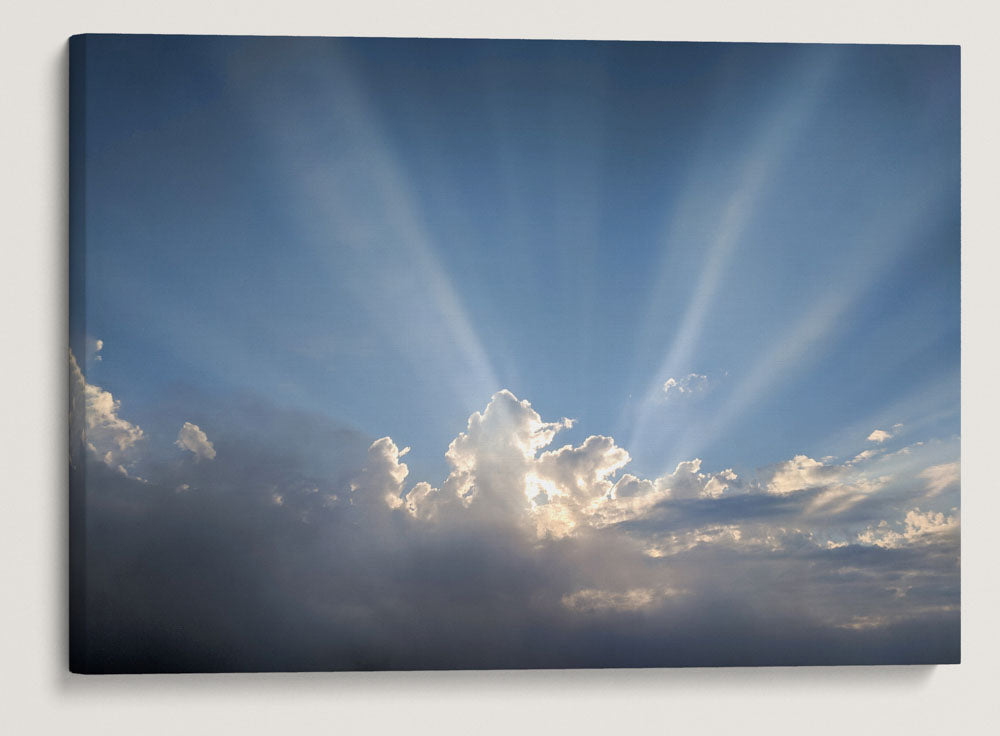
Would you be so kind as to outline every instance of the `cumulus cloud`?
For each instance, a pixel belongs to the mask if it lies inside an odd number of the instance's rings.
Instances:
[[[894,475],[865,469],[867,462],[879,457],[880,450],[865,450],[840,465],[829,456],[820,461],[803,454],[758,470],[756,479],[742,479],[732,468],[706,473],[699,458],[679,463],[671,473],[649,480],[624,471],[632,458],[610,436],[590,435],[579,445],[548,449],[559,431],[572,425],[572,420],[545,422],[529,403],[504,390],[494,395],[484,411],[470,416],[467,429],[450,444],[446,457],[452,469],[440,488],[422,480],[405,490],[406,465],[399,465],[391,439],[378,440],[369,451],[384,457],[385,468],[372,496],[382,498],[391,509],[403,509],[416,519],[461,523],[464,519],[486,516],[530,529],[540,538],[578,535],[587,529],[598,529],[655,518],[672,504],[733,498],[733,494],[795,497],[794,509],[801,527],[750,529],[718,524],[689,530],[665,543],[662,537],[649,549],[685,548],[693,539],[696,544],[733,540],[775,548],[778,539],[807,539],[821,547],[832,540],[813,535],[807,525],[847,515],[899,481]],[[931,488],[947,488],[957,470],[949,465],[924,470]]]
[[[673,473],[654,480],[627,474],[615,477],[631,460],[629,453],[608,436],[592,435],[577,446],[565,445],[557,449],[547,449],[559,431],[573,425],[569,419],[545,423],[527,400],[521,400],[505,389],[494,395],[485,410],[470,417],[467,430],[452,442],[445,456],[452,469],[439,490],[425,482],[418,483],[398,502],[400,481],[385,479],[382,492],[393,508],[404,507],[411,515],[427,519],[437,517],[443,508],[469,508],[471,513],[486,513],[532,527],[540,536],[569,534],[582,525],[598,527],[636,517],[666,499],[714,498],[722,495],[740,480],[732,468],[716,473],[701,473],[701,459],[680,463]]]
[[[451,442],[445,456],[452,469],[439,490],[423,483],[407,494],[405,506],[415,515],[432,516],[439,510],[470,508],[474,515],[488,514],[498,518],[518,519],[538,501],[549,501],[549,495],[574,496],[572,487],[560,484],[567,476],[559,470],[565,465],[573,465],[593,479],[600,474],[602,460],[597,456],[608,449],[601,443],[592,444],[575,452],[546,453],[544,461],[536,457],[539,450],[549,445],[560,430],[572,426],[572,421],[544,422],[527,400],[521,401],[506,389],[495,394],[483,412],[476,412],[469,418],[466,430]],[[577,488],[577,493],[586,493],[589,489]]]
[[[71,457],[78,452],[78,448],[84,448],[110,467],[115,468],[125,463],[130,451],[145,436],[142,429],[119,415],[121,404],[110,392],[87,382],[71,350],[69,354],[70,374],[70,403]]]
[[[867,440],[878,443],[883,443],[894,436],[891,432],[879,429],[875,429],[868,435]]]
[[[211,460],[216,457],[216,451],[212,443],[207,437],[206,433],[196,425],[189,422],[185,422],[179,432],[175,444],[179,448],[192,452],[198,460],[206,459]]]
[[[368,451],[368,461],[360,474],[350,485],[350,500],[352,504],[379,507],[386,504],[391,508],[398,508],[404,503],[400,497],[403,484],[409,472],[407,465],[399,460],[409,451],[408,447],[400,450],[390,437],[384,437],[373,442]]]
[[[679,463],[672,474],[658,479],[657,485],[668,493],[669,497],[674,499],[697,498],[717,498],[734,486],[739,479],[736,473],[730,468],[714,474],[701,472],[701,459],[697,458]]]
[[[664,383],[662,388],[664,397],[681,394],[689,394],[702,391],[707,387],[708,379],[706,375],[691,373],[680,378],[668,378]]]
[[[897,548],[908,545],[921,545],[936,544],[953,540],[959,529],[959,520],[955,514],[947,515],[942,512],[923,512],[917,507],[907,512],[901,524],[891,525],[885,520],[875,527],[870,527],[856,537],[860,543],[887,548]]]

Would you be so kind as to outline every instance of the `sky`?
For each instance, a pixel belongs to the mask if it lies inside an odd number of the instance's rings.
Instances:
[[[951,662],[959,657],[960,206],[959,51],[957,47],[141,36],[87,36],[71,46],[71,474],[76,488],[74,666],[85,671],[631,666]]]

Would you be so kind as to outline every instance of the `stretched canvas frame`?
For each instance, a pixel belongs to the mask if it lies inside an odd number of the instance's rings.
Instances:
[[[216,671],[943,663],[959,661],[959,52],[956,47],[82,35],[71,40],[71,264],[70,323],[71,669],[82,672]]]

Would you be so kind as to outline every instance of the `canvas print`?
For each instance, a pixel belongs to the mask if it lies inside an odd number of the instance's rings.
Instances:
[[[955,46],[88,35],[70,41],[70,669],[82,673],[654,667],[958,663],[960,659],[960,49]]]

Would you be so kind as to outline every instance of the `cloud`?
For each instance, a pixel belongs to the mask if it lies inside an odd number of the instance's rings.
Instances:
[[[572,610],[585,612],[618,611],[635,611],[652,607],[658,603],[665,597],[672,595],[677,595],[681,592],[668,588],[636,588],[620,592],[591,589],[585,589],[563,596],[561,600],[562,604]]]
[[[929,467],[922,471],[919,476],[927,480],[927,487],[928,495],[935,496],[950,488],[958,488],[960,481],[960,462],[957,461],[949,463],[941,464]]]
[[[883,443],[894,436],[891,432],[879,429],[876,429],[871,432],[867,438],[868,441],[879,443]]]
[[[143,429],[118,415],[122,404],[110,392],[87,382],[71,350],[69,354],[70,374],[70,399],[71,457],[77,457],[85,449],[111,468],[126,464],[131,449],[144,437]]]
[[[400,496],[404,482],[409,473],[408,466],[399,459],[409,451],[409,448],[399,449],[390,437],[384,437],[373,442],[368,451],[368,461],[360,474],[350,485],[350,502],[357,505],[381,507],[386,504],[390,508],[398,508],[404,504]]]
[[[630,456],[624,449],[617,446],[611,437],[601,436],[590,436],[578,447],[567,445],[557,450],[544,452],[533,465],[536,478],[547,480],[558,495],[567,494],[579,503],[587,503],[609,495],[614,485],[610,479],[615,473],[630,462]]]
[[[662,386],[664,397],[668,396],[672,394],[689,394],[705,390],[707,386],[708,380],[707,376],[695,373],[691,373],[678,379],[672,377],[667,379]]]
[[[178,434],[175,444],[179,448],[192,452],[198,461],[204,459],[211,460],[216,458],[216,451],[212,442],[208,440],[206,433],[196,425],[185,421]]]
[[[906,477],[868,463],[879,456],[880,450],[865,450],[841,464],[800,455],[758,470],[756,478],[743,479],[732,468],[706,473],[699,458],[680,462],[672,472],[650,480],[623,471],[632,458],[610,436],[592,435],[579,444],[547,449],[560,430],[573,425],[569,419],[546,423],[527,400],[520,400],[506,389],[494,395],[484,411],[470,416],[467,429],[450,444],[446,457],[452,469],[440,488],[421,480],[407,492],[402,484],[406,473],[391,473],[380,486],[380,493],[391,509],[401,508],[417,519],[457,525],[475,517],[499,519],[532,532],[539,538],[581,536],[585,531],[641,522],[662,523],[663,514],[678,504],[735,498],[733,494],[745,494],[751,500],[784,495],[795,499],[787,511],[797,518],[796,539],[805,538],[822,547],[832,538],[814,535],[808,527],[822,521],[862,519],[884,490],[904,483]],[[708,524],[684,532],[700,543],[713,540],[711,529],[726,529],[721,538],[774,546],[775,539],[788,537],[788,527],[745,529],[722,520],[713,524],[707,513]],[[943,483],[952,471],[943,467],[934,471]],[[392,442],[387,437],[375,444]]]
[[[679,463],[672,474],[664,476],[657,480],[657,485],[668,493],[669,497],[673,499],[698,498],[717,498],[727,491],[738,479],[737,474],[730,468],[714,474],[701,473],[701,459],[696,459]]]
[[[836,482],[845,475],[845,468],[837,465],[829,465],[804,455],[798,455],[791,459],[764,469],[759,474],[769,493],[785,494],[829,485]]]
[[[598,527],[636,517],[663,500],[720,496],[739,480],[732,468],[715,474],[701,472],[701,459],[680,463],[673,473],[652,481],[627,474],[616,480],[615,475],[631,461],[630,455],[609,436],[591,435],[578,446],[566,445],[554,450],[547,450],[558,432],[573,425],[569,419],[545,423],[527,400],[520,400],[506,389],[495,394],[484,411],[470,416],[467,429],[452,442],[445,456],[452,469],[439,490],[425,482],[416,484],[405,496],[405,503],[397,503],[399,483],[384,483],[384,492],[392,508],[403,506],[413,516],[426,519],[437,517],[445,506],[451,509],[468,508],[472,514],[486,513],[535,529],[538,535],[566,536],[582,525]]]
[[[447,449],[448,472],[440,484],[412,479],[406,449],[389,436],[365,439],[301,413],[285,416],[261,403],[213,402],[197,396],[174,410],[199,410],[222,451],[213,463],[144,465],[146,484],[117,472],[91,453],[87,474],[87,521],[102,532],[87,537],[85,605],[91,613],[82,622],[89,671],[278,670],[402,668],[632,666],[953,661],[958,653],[958,519],[954,511],[904,503],[918,469],[893,486],[855,466],[799,455],[742,478],[732,469],[709,471],[699,459],[687,460],[656,479],[628,473],[629,453],[607,435],[591,435],[576,444],[555,444],[572,420],[546,421],[528,401],[502,390],[473,415]],[[929,465],[919,449],[905,461]]]
[[[957,533],[959,529],[959,520],[954,514],[948,515],[942,512],[922,512],[918,507],[907,511],[902,523],[894,526],[883,520],[877,527],[870,527],[857,536],[859,543],[888,548],[896,548],[908,545],[927,545],[957,540]],[[901,532],[895,529],[901,526]]]
[[[869,460],[879,455],[882,451],[881,449],[866,449],[857,454],[850,462],[849,464],[855,464]]]
[[[503,390],[494,394],[484,411],[472,413],[465,430],[451,442],[445,456],[452,470],[439,490],[423,484],[407,495],[406,508],[415,515],[433,516],[436,510],[422,507],[429,504],[442,508],[471,508],[474,514],[488,514],[507,519],[520,519],[533,503],[529,492],[536,489],[527,476],[550,482],[552,489],[563,495],[569,495],[572,489],[556,485],[562,478],[558,468],[571,463],[593,474],[600,471],[591,455],[600,453],[601,449],[594,444],[579,453],[553,453],[543,461],[536,458],[537,451],[550,444],[559,431],[572,426],[573,421],[544,422],[528,401],[519,400],[509,391]]]

